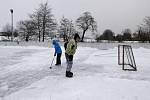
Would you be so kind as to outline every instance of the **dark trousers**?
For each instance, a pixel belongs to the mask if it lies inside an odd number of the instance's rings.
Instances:
[[[71,71],[73,62],[73,55],[69,55],[66,53],[65,53],[67,64],[66,72],[67,71]]]
[[[61,63],[61,57],[62,53],[58,53],[57,56],[56,61],[56,65],[62,64]]]

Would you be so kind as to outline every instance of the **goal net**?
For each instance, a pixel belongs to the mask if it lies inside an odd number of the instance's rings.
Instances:
[[[122,69],[124,70],[135,71],[137,70],[135,60],[132,49],[133,48],[129,45],[118,45],[118,64],[121,65],[122,65]]]

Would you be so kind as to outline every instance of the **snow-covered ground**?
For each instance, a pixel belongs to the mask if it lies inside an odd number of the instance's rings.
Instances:
[[[0,46],[0,100],[150,100],[150,70],[149,66],[150,64],[149,60],[150,56],[150,49],[142,48],[143,47],[133,49],[137,66],[138,71],[134,72],[124,71],[122,70],[122,66],[119,66],[117,60],[117,48],[103,49],[93,48],[91,49],[92,45],[87,47],[79,46],[77,51],[74,57],[74,62],[72,70],[74,73],[74,78],[66,78],[65,75],[66,63],[63,49],[62,62],[62,66],[55,66],[51,69],[49,69],[51,62],[53,58],[54,50],[53,48],[42,47],[36,46]]]

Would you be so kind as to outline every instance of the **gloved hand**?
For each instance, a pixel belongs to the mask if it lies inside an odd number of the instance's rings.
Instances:
[[[56,53],[54,53],[54,56],[56,56]]]
[[[72,45],[71,48],[72,49],[76,46]]]

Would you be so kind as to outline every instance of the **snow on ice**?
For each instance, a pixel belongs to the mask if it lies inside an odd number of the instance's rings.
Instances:
[[[123,71],[121,67],[117,63],[117,48],[106,49],[102,49],[87,47],[83,47],[79,46],[74,58],[74,62],[72,70],[74,73],[74,78],[66,78],[65,75],[66,63],[63,49],[62,62],[62,66],[57,67],[55,66],[51,69],[49,69],[51,61],[53,57],[54,49],[50,48],[35,46],[0,46],[0,100],[150,100],[150,70],[149,66],[150,64],[149,60],[150,56],[150,50],[142,47],[133,49],[137,66],[137,72]]]

